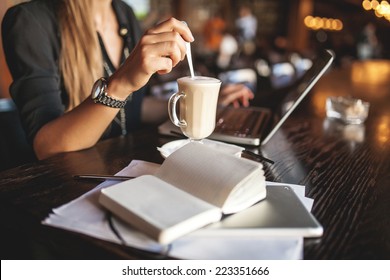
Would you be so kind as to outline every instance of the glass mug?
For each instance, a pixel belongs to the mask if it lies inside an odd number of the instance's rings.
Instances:
[[[201,140],[211,135],[215,128],[216,116],[218,97],[221,85],[221,81],[218,79],[210,77],[196,76],[194,78],[188,77],[182,77],[177,80],[179,90],[170,97],[168,104],[168,111],[171,122],[179,127],[185,136],[186,136],[191,140]],[[179,117],[177,114],[177,102],[179,102]]]

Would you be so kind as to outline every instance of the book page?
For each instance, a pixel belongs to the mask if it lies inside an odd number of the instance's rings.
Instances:
[[[258,176],[260,181],[264,181],[262,166],[260,163],[237,157],[233,155],[222,152],[199,143],[189,143],[173,153],[166,159],[156,174],[156,176],[176,187],[222,209],[225,207],[225,202],[235,187],[246,181],[249,177]],[[260,193],[264,187],[260,184],[259,186],[254,185]]]
[[[222,214],[220,209],[181,190],[167,183],[152,175],[145,175],[123,182],[102,190],[99,199],[100,204],[101,204],[119,217],[150,236],[161,243],[168,243],[181,236],[208,224],[219,220]]]

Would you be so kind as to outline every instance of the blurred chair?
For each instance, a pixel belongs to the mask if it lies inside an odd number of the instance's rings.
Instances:
[[[219,74],[218,77],[222,82],[223,83],[240,83],[244,84],[254,92],[256,92],[257,86],[257,76],[256,71],[250,68],[244,68],[242,69],[230,70]]]
[[[299,79],[312,65],[312,60],[308,58],[302,57],[300,54],[296,53],[292,53],[289,59],[290,61],[293,65],[295,69],[296,73],[296,78]]]
[[[276,63],[271,65],[271,73],[270,78],[272,86],[274,89],[278,89],[289,86],[290,85],[296,80],[296,72],[294,66],[289,62],[279,62],[281,63]]]
[[[25,133],[22,126],[16,106],[11,99],[3,98],[0,101],[0,171],[17,166],[22,164],[36,160],[32,148],[27,141]]]
[[[264,59],[257,59],[255,62],[255,67],[259,76],[266,78],[269,78],[271,74],[271,68],[268,62]]]

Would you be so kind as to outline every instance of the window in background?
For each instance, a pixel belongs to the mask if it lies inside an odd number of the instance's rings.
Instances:
[[[140,20],[142,20],[146,18],[150,12],[150,0],[124,0],[128,5],[132,7],[136,15],[136,17]]]

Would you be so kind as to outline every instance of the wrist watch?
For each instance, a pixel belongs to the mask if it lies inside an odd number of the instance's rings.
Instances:
[[[96,103],[102,104],[109,107],[116,108],[124,108],[127,101],[127,100],[122,101],[109,96],[108,97],[107,91],[108,83],[106,79],[102,77],[95,82],[92,89],[92,95],[91,93],[92,100]]]

